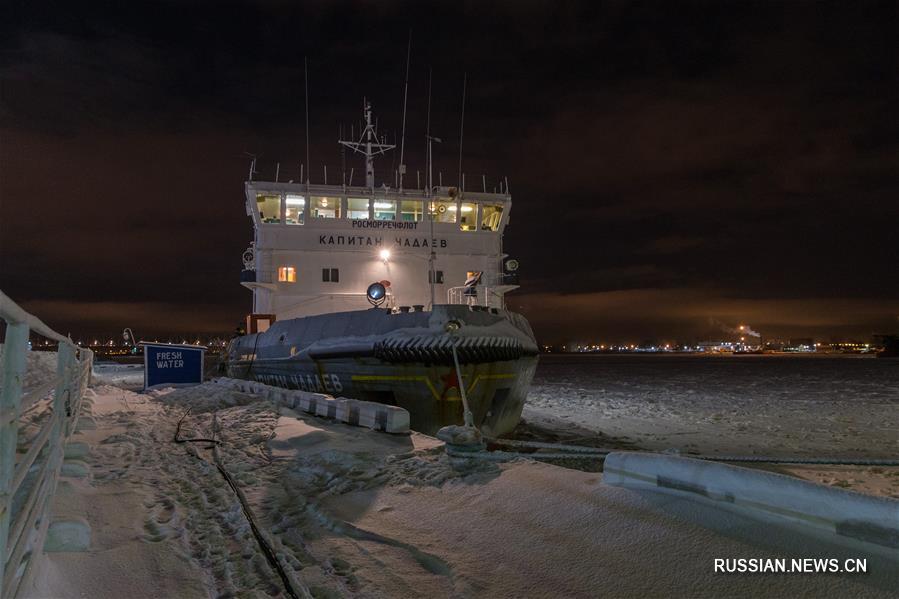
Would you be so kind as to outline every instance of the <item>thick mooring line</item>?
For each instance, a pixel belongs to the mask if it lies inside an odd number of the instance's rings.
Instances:
[[[213,456],[216,467],[237,497],[241,505],[244,514],[250,526],[257,543],[271,566],[278,574],[282,581],[286,592],[292,599],[311,598],[311,593],[304,587],[302,595],[295,590],[290,577],[284,569],[274,550],[257,524],[255,517],[249,504],[241,489],[222,463],[218,451],[218,443],[213,443]],[[215,439],[217,428],[217,412],[213,412],[213,439]]]
[[[189,408],[179,421],[173,439],[176,443],[195,442],[210,442],[212,446],[214,465],[232,490],[240,503],[242,511],[250,526],[252,532],[260,549],[271,567],[277,572],[287,595],[292,599],[311,599],[311,593],[303,586],[298,593],[291,578],[280,562],[275,551],[258,525],[254,514],[246,497],[236,482],[224,466],[218,452],[218,446],[222,441],[215,439],[217,430],[217,412],[213,412],[213,419],[212,438],[208,439],[204,438],[180,439],[180,432],[183,420],[191,412]],[[198,459],[204,459],[198,455]]]

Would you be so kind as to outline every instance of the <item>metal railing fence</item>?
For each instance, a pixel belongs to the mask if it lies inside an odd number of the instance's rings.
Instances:
[[[482,306],[490,308],[505,309],[505,304],[504,295],[497,291],[495,287],[479,285],[475,287],[470,287],[460,286],[447,289],[447,303],[453,305],[471,305]]]
[[[5,340],[0,361],[2,384],[0,388],[0,598],[13,598],[41,556],[50,521],[50,510],[64,456],[66,442],[74,431],[85,390],[89,382],[93,358],[93,353],[54,331],[36,317],[26,312],[0,291],[0,318],[6,323]],[[27,360],[31,332],[58,343],[56,375],[50,380],[25,388]],[[31,419],[26,423],[22,418],[26,413]]]

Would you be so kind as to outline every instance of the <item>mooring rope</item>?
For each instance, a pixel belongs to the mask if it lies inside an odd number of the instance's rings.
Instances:
[[[447,453],[455,457],[469,457],[499,461],[523,457],[535,459],[595,459],[601,462],[608,453],[619,451],[639,451],[646,452],[650,450],[626,450],[530,441],[503,439],[485,439],[489,444],[538,449],[552,449],[562,453],[517,452],[511,451],[473,451],[447,446]],[[881,466],[899,466],[899,459],[873,458],[803,457],[797,456],[777,457],[771,456],[717,455],[701,455],[671,453],[671,455],[708,461],[783,464]],[[491,453],[495,457],[489,457]]]
[[[180,433],[183,421],[191,412],[192,408],[188,408],[188,409],[179,420],[177,424],[174,436],[174,443],[199,442],[206,442],[216,444],[221,442],[214,439],[214,430],[213,433],[213,438],[192,438],[184,439],[180,438]]]
[[[191,412],[190,407],[178,422],[173,440],[178,443],[191,442],[210,442],[212,446],[214,465],[237,497],[244,515],[256,540],[259,547],[269,564],[277,573],[283,584],[286,594],[292,599],[311,599],[312,593],[299,581],[294,581],[284,568],[262,529],[258,525],[255,516],[244,493],[223,464],[218,451],[218,447],[222,442],[215,438],[217,430],[217,411],[213,411],[212,439],[200,438],[180,439],[180,430],[184,419]],[[295,587],[295,583],[300,587],[299,592]],[[204,459],[198,455],[198,459]]]
[[[595,453],[606,454],[617,450],[586,446],[572,445],[543,442],[515,440],[511,439],[488,439],[487,441],[493,444],[520,447],[526,447],[542,449],[549,449],[564,450],[582,453]]]
[[[467,398],[465,387],[462,376],[462,373],[457,352],[457,346],[460,340],[457,337],[452,344],[452,352],[457,380],[459,384],[458,388],[463,404],[463,418],[465,426],[473,426],[473,416]]]

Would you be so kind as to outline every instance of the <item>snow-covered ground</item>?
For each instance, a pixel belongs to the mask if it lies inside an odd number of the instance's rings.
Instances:
[[[736,597],[761,595],[887,597],[899,586],[895,564],[860,549],[838,546],[830,539],[771,524],[762,527],[751,518],[670,496],[603,486],[599,475],[522,460],[501,464],[447,458],[438,440],[421,435],[392,436],[279,409],[261,398],[211,383],[196,387],[140,393],[103,382],[119,376],[110,368],[89,392],[92,416],[76,439],[91,444],[89,480],[64,479],[55,504],[56,516],[83,517],[92,525],[90,552],[49,554],[33,587],[32,596],[139,597],[285,596],[279,578],[261,552],[236,497],[214,465],[209,443],[174,443],[175,430],[183,417],[181,438],[216,437],[222,461],[239,486],[301,595],[319,597],[443,597],[644,596]],[[713,558],[740,557],[868,557],[866,576],[714,575]]]
[[[29,351],[26,355],[26,371],[22,386],[23,395],[35,390],[55,380],[57,364],[57,352]],[[35,397],[32,403],[24,407],[25,411],[19,418],[19,424],[17,448],[21,448],[25,442],[39,432],[49,415],[47,408],[52,398],[52,392],[48,392]],[[2,369],[0,369],[0,385],[2,385],[4,376]],[[0,344],[0,357],[2,357],[3,349],[3,344]]]
[[[123,388],[134,390],[143,389],[144,371],[143,364],[119,364],[112,362],[95,362],[93,370],[92,381],[96,384],[116,385]]]
[[[26,374],[23,383],[23,392],[26,392],[52,380],[55,376],[56,370],[57,356],[56,352],[34,351],[29,351],[26,355]],[[3,372],[0,368],[0,384],[2,384],[3,378]],[[4,345],[0,343],[0,356],[2,356]]]

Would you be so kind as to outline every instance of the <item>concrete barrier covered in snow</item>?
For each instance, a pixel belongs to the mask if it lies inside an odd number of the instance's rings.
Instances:
[[[747,509],[765,515],[783,518],[841,536],[891,549],[899,549],[899,501],[883,497],[870,496],[818,484],[779,474],[708,461],[667,455],[632,452],[614,452],[604,459],[603,482],[610,485],[637,488],[647,488],[689,496],[697,496]]]
[[[408,411],[400,407],[341,397],[335,398],[329,395],[281,388],[253,381],[225,378],[217,378],[215,382],[246,392],[262,395],[279,405],[321,417],[334,419],[347,424],[364,427],[391,433],[408,433],[410,429],[410,416]]]

